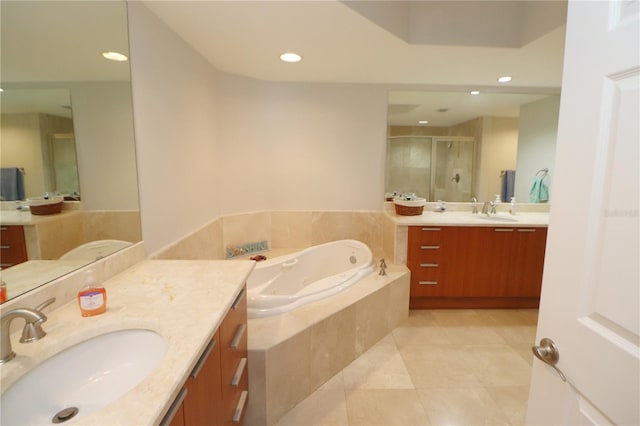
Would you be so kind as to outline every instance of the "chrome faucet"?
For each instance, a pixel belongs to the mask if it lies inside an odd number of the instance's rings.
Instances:
[[[478,209],[477,205],[478,201],[476,197],[472,197],[473,207],[472,214],[478,214]]]
[[[382,276],[386,276],[387,274],[386,270],[387,266],[384,258],[380,260],[380,268],[379,275]]]
[[[497,204],[492,201],[487,201],[483,203],[482,214],[487,214],[485,215],[489,216],[492,214],[496,214],[496,205]]]
[[[34,309],[26,308],[17,308],[3,314],[0,318],[0,365],[13,359],[16,355],[11,346],[10,335],[10,325],[13,319],[20,318],[25,319],[26,323],[23,329],[22,336],[20,340],[21,343],[26,343],[38,340],[44,337],[47,333],[42,329],[42,325],[48,318],[40,311],[57,299],[51,298],[39,305]]]

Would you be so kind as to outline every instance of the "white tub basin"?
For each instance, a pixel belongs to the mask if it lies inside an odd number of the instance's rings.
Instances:
[[[0,406],[0,425],[43,425],[52,424],[54,417],[74,419],[97,410],[116,400],[135,387],[156,368],[166,352],[166,344],[160,335],[152,331],[132,329],[103,334],[80,343],[53,356],[27,373],[2,394]],[[71,406],[78,410],[75,415]]]

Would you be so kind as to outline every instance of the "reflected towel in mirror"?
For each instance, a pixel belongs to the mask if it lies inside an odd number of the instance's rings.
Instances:
[[[543,173],[537,173],[533,180],[529,195],[529,202],[534,203],[546,203],[549,199],[549,194],[548,185],[545,180],[547,176],[547,172]]]
[[[0,169],[0,196],[3,201],[8,201],[23,200],[25,197],[23,175],[23,173],[21,169],[17,167],[4,167]]]

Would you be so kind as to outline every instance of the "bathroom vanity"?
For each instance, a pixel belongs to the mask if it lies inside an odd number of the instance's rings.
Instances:
[[[102,282],[107,291],[107,312],[94,317],[81,317],[75,298],[76,292],[66,286],[56,294],[59,306],[52,311],[44,310],[48,320],[42,325],[47,335],[35,342],[20,344],[20,329],[12,333],[11,342],[17,357],[0,366],[0,385],[3,397],[8,388],[22,380],[36,366],[78,344],[116,332],[131,330],[147,330],[160,336],[166,347],[157,365],[136,385],[120,396],[110,397],[112,391],[98,392],[99,401],[84,401],[86,392],[80,393],[68,391],[62,386],[55,392],[53,406],[59,409],[60,400],[66,406],[76,406],[80,411],[72,421],[87,425],[117,424],[121,425],[158,424],[206,424],[217,425],[241,423],[248,392],[246,309],[245,283],[254,266],[253,262],[239,261],[174,260],[145,260]],[[48,285],[3,304],[3,312],[22,307],[33,308],[49,296]],[[28,401],[30,409],[18,411],[17,416],[29,416],[44,409],[48,420],[57,413],[51,413],[45,397],[35,402]],[[25,423],[39,424],[47,421],[23,419]],[[79,359],[74,365],[79,365],[90,361]],[[20,328],[24,324],[15,320],[13,324]],[[93,382],[95,387],[109,381]]]
[[[537,308],[539,304],[545,253],[548,219],[548,212],[524,212],[513,215],[503,212],[492,215],[474,214],[469,211],[425,212],[419,216],[406,217],[389,214],[396,226],[395,259],[406,263],[411,272],[410,309],[444,308]]]

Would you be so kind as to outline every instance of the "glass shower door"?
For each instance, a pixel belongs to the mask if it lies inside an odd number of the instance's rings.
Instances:
[[[474,165],[475,146],[474,139],[465,137],[443,138],[433,137],[433,155],[434,163],[432,169],[432,177],[433,185],[431,193],[431,200],[455,201],[466,202],[470,200],[472,196]]]

